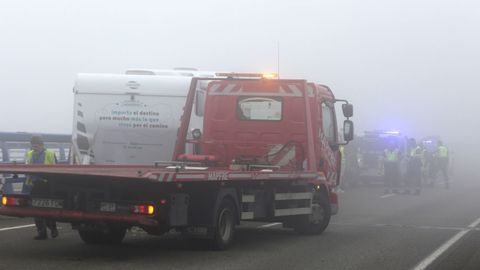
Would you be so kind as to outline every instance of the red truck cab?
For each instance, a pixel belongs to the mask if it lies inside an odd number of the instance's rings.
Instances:
[[[327,86],[319,85],[302,80],[286,80],[258,78],[242,78],[243,74],[226,74],[229,79],[209,82],[206,95],[203,130],[186,128],[187,120],[181,130],[186,138],[188,129],[192,134],[191,139],[183,141],[180,136],[174,156],[179,161],[204,162],[218,168],[222,166],[225,170],[260,171],[313,172],[323,176],[313,180],[311,182],[327,192],[331,205],[331,214],[338,212],[338,201],[333,189],[339,184],[340,166],[339,136],[334,104],[338,102],[346,102],[342,108],[347,118],[353,115],[353,107],[344,100],[337,100]],[[347,142],[353,138],[353,124],[349,119],[344,122],[344,138]],[[194,144],[195,153],[186,154],[184,144]],[[186,116],[190,112],[185,112],[184,121]],[[246,74],[250,77],[256,74]]]

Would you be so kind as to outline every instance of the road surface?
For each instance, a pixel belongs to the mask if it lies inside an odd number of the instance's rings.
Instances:
[[[60,237],[43,241],[34,241],[35,228],[32,219],[0,217],[0,269],[116,269],[286,269],[480,269],[480,209],[479,204],[480,180],[470,175],[459,175],[453,179],[449,190],[439,187],[424,189],[421,196],[392,194],[384,195],[381,186],[358,187],[340,194],[340,213],[332,219],[331,224],[323,234],[316,236],[301,236],[277,223],[248,223],[238,229],[234,246],[228,251],[217,252],[206,249],[205,242],[188,240],[177,234],[173,233],[159,237],[149,236],[138,230],[130,231],[121,246],[92,246],[84,244],[68,224],[60,223]]]

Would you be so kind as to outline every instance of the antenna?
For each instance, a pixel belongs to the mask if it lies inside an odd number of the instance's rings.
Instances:
[[[277,41],[277,74],[279,80],[280,78],[280,43],[281,42]]]

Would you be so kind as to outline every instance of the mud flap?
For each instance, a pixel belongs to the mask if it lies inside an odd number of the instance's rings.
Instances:
[[[170,205],[169,214],[169,222],[170,226],[186,226],[188,223],[188,210],[190,198],[188,194],[180,193],[176,194],[174,194],[170,196],[170,202],[169,200]]]

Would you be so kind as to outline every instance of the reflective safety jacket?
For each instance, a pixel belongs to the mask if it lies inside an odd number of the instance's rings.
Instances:
[[[340,146],[339,151],[340,149],[341,159],[342,163],[345,163],[346,159],[345,152],[345,148],[344,146]]]
[[[56,161],[55,152],[51,150],[46,149],[41,153],[38,154],[40,155],[38,160],[34,160],[34,151],[32,150],[28,151],[26,157],[26,164],[38,164],[51,165],[56,164]],[[37,180],[32,177],[28,176],[26,180],[25,184],[29,186],[33,186],[33,181]]]
[[[448,148],[442,145],[437,147],[437,157],[442,158],[448,158]]]
[[[399,150],[397,149],[392,150],[394,151],[387,149],[386,148],[384,152],[385,156],[385,160],[389,162],[394,162],[398,161],[399,157]]]
[[[26,160],[26,164],[40,164],[51,165],[56,163],[55,152],[51,150],[46,149],[42,152],[44,153],[39,153],[44,156],[42,157],[43,161],[42,160],[34,162],[33,158],[34,156],[34,152],[35,151],[31,150],[28,152],[27,153]]]

